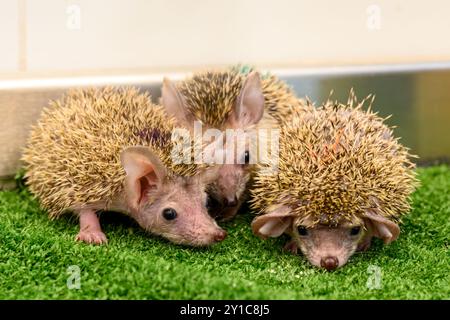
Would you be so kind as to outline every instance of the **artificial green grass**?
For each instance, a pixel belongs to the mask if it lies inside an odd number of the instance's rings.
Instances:
[[[354,255],[347,265],[334,272],[327,272],[313,267],[301,256],[297,256],[281,251],[287,238],[272,239],[264,241],[254,236],[250,229],[251,213],[241,214],[236,220],[222,225],[230,233],[226,240],[210,248],[200,249],[177,246],[157,237],[147,235],[128,219],[119,215],[106,213],[102,217],[102,223],[110,244],[103,246],[93,246],[75,242],[74,238],[78,230],[75,218],[67,217],[51,222],[26,190],[0,192],[0,299],[330,299],[450,299],[449,253],[450,215],[450,168],[446,166],[419,169],[422,186],[414,195],[414,210],[404,218],[400,239],[387,247],[377,240],[368,252]],[[80,289],[69,289],[66,283],[71,274],[67,269],[74,264],[81,269]],[[368,288],[367,284],[374,277],[372,269],[378,267],[381,272],[381,288]]]

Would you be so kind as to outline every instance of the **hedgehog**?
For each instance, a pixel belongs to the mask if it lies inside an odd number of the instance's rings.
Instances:
[[[49,106],[44,109],[38,122],[32,129],[22,156],[26,173],[26,184],[52,219],[56,218],[69,211],[79,216],[80,230],[75,240],[96,244],[107,243],[107,238],[100,228],[98,211],[117,211],[130,216],[145,230],[179,244],[198,246],[208,245],[223,240],[227,234],[207,213],[205,186],[210,182],[212,174],[207,165],[174,162],[172,158],[174,119],[168,118],[162,106],[153,104],[149,95],[131,87],[123,88],[98,88],[78,89],[70,91],[59,100],[51,101]]]
[[[373,237],[381,238],[387,244],[397,239],[400,232],[399,224],[402,216],[410,210],[410,196],[418,184],[412,160],[415,156],[393,136],[393,128],[386,125],[383,118],[370,110],[374,100],[370,95],[360,102],[352,90],[346,104],[328,100],[322,105],[307,112],[292,112],[292,118],[283,125],[279,137],[279,157],[258,163],[251,192],[250,207],[258,215],[252,222],[253,233],[263,238],[280,236],[284,233],[292,237],[284,248],[295,253],[300,249],[312,265],[331,270],[344,266],[354,251],[367,251]],[[276,161],[279,170],[266,171],[267,166],[273,167]]]
[[[261,76],[261,86],[265,100],[265,104],[264,108],[267,113],[276,120],[277,125],[281,124],[289,120],[294,113],[304,112],[309,111],[312,107],[308,100],[303,98],[299,98],[291,87],[286,82],[281,80],[275,75],[268,72]],[[237,72],[244,76],[256,71],[255,67],[243,65],[239,65],[231,67],[231,72]]]
[[[291,108],[301,109],[303,105],[288,86],[274,75],[267,75],[261,79],[259,73],[253,69],[245,73],[241,72],[236,68],[208,71],[198,73],[176,85],[172,84],[168,79],[164,80],[161,100],[169,115],[175,117],[180,125],[193,130],[195,121],[199,121],[204,129],[215,128],[223,132],[232,129],[245,134],[237,134],[231,139],[226,139],[224,145],[228,147],[240,139],[246,139],[249,132],[256,132],[261,129],[268,130],[277,129],[279,120],[290,117]],[[228,220],[234,217],[244,200],[246,187],[251,177],[251,170],[258,157],[251,151],[256,149],[252,146],[252,141],[234,155],[234,161],[226,162],[220,167],[218,180],[208,186],[208,194],[217,211],[212,213],[217,219]]]

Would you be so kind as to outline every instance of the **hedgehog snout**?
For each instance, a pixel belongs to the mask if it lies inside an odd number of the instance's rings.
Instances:
[[[215,230],[210,230],[208,231],[201,227],[200,226],[197,230],[198,234],[195,238],[190,245],[197,246],[209,246],[222,241],[227,237],[227,232],[218,226],[216,225],[217,226],[213,229]]]
[[[321,267],[322,267],[328,270],[329,271],[335,270],[339,265],[339,261],[337,257],[331,256],[327,256],[329,257],[322,258],[320,262]]]
[[[225,165],[221,168],[218,181],[216,183],[218,193],[217,198],[221,199],[222,204],[226,207],[234,207],[239,205],[239,199],[245,189],[249,176],[248,172],[245,169],[238,165]]]
[[[223,241],[227,236],[227,232],[225,230],[221,229],[217,231],[213,237],[214,241],[217,242]]]
[[[232,196],[224,199],[224,205],[227,207],[235,207],[238,203],[238,199],[236,195],[234,195],[234,197]]]
[[[360,241],[362,234],[355,234],[356,228],[352,225],[341,225],[337,227],[331,227],[324,225],[317,225],[305,230],[298,228],[295,232],[294,236],[299,247],[308,260],[312,265],[332,271],[346,264],[348,260],[354,253]]]
[[[162,236],[166,238],[175,243],[190,246],[204,247],[209,246],[222,241],[226,238],[227,232],[217,225],[215,221],[211,219],[211,221],[198,221],[188,225],[184,223],[175,227],[169,229],[162,233]]]

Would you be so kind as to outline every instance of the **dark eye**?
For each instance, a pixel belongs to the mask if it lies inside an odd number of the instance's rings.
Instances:
[[[163,217],[167,220],[172,220],[176,218],[177,217],[177,213],[174,209],[170,208],[165,208],[162,213]]]
[[[244,162],[245,164],[249,164],[250,162],[250,155],[249,151],[245,151],[244,156]]]
[[[351,228],[350,233],[350,235],[355,236],[359,234],[361,229],[361,228],[362,227],[359,226]]]
[[[216,204],[216,202],[212,197],[208,195],[206,198],[206,205],[205,205],[207,209],[208,210],[209,210],[213,209]]]
[[[306,227],[304,226],[299,226],[298,228],[298,232],[301,236],[305,236],[308,235],[308,231]]]

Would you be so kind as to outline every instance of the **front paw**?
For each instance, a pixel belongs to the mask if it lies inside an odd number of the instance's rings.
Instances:
[[[224,208],[221,213],[218,217],[217,219],[220,221],[224,222],[232,220],[235,217],[239,210],[239,206],[235,206],[237,207]]]
[[[356,251],[360,252],[364,252],[368,250],[370,248],[371,242],[371,238],[366,238],[368,239],[364,239],[361,243],[359,243]]]
[[[103,232],[99,231],[95,231],[85,230],[79,232],[75,239],[77,241],[81,241],[90,244],[106,244],[108,241],[106,236]]]
[[[298,252],[298,247],[295,241],[296,240],[292,240],[287,243],[286,244],[283,249],[284,250],[293,254],[297,254]]]

